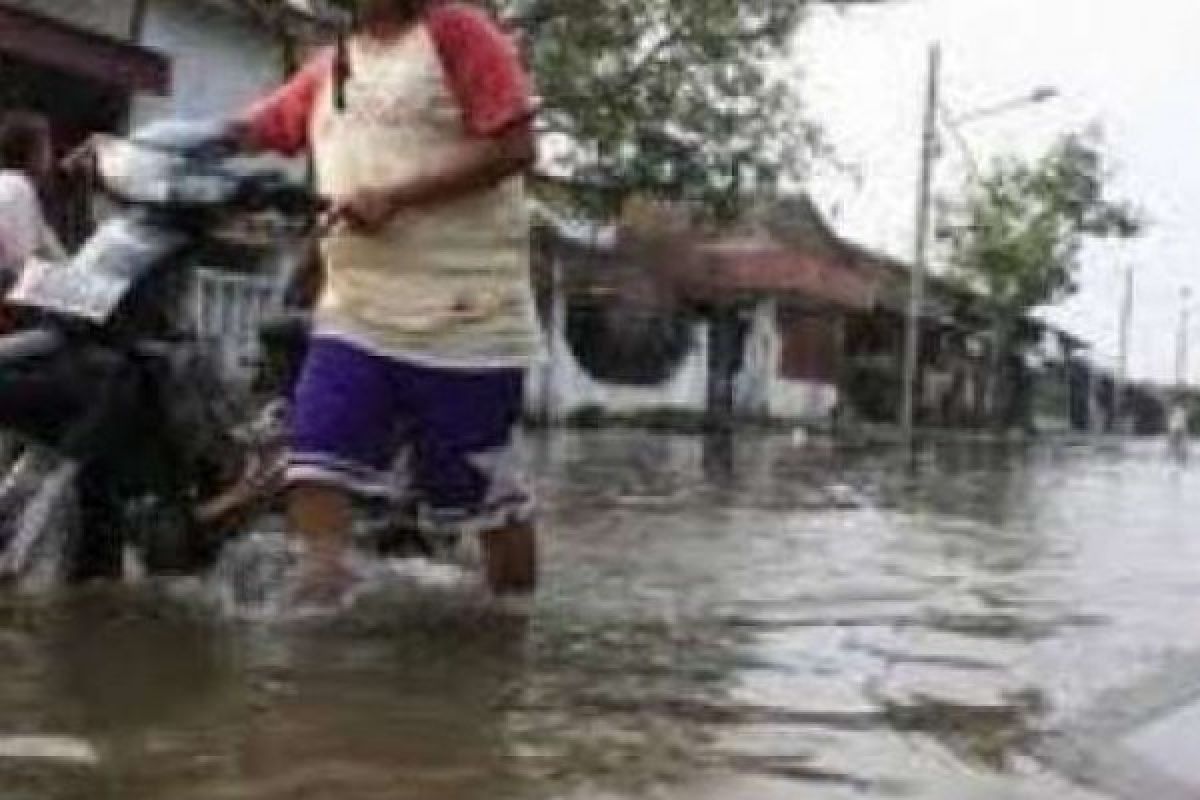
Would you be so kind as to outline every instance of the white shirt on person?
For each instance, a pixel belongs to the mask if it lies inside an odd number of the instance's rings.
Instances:
[[[18,274],[30,257],[39,254],[52,258],[62,258],[63,249],[57,237],[46,221],[37,192],[32,182],[24,173],[14,170],[0,170],[0,270]]]

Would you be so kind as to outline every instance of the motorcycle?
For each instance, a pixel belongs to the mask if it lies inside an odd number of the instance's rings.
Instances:
[[[259,441],[247,441],[206,346],[185,323],[183,310],[197,255],[248,218],[292,236],[311,231],[322,209],[321,200],[283,170],[240,155],[224,125],[166,122],[154,124],[126,139],[108,139],[95,144],[93,158],[97,185],[116,202],[117,210],[66,264],[30,261],[7,299],[22,328],[0,338],[0,430],[19,439],[23,448],[0,482],[0,580],[24,585],[121,577],[132,561],[149,574],[194,574],[214,563],[224,542],[270,494],[269,481],[231,503],[212,505],[241,477],[275,468],[247,466]],[[294,335],[285,346],[303,346]]]

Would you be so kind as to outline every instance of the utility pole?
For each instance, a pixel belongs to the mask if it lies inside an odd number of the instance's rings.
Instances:
[[[1189,350],[1190,302],[1191,292],[1190,288],[1184,287],[1181,291],[1181,306],[1176,355],[1176,385],[1179,392],[1187,391],[1189,380]]]
[[[928,83],[921,145],[913,264],[910,271],[909,293],[905,335],[901,413],[901,427],[905,445],[911,449],[914,443],[914,430],[917,402],[920,350],[920,332],[931,210],[933,172],[937,153],[937,121],[940,87],[941,53],[940,45],[935,43],[929,49]]]
[[[1119,349],[1115,393],[1113,402],[1114,428],[1120,433],[1122,404],[1128,379],[1128,363],[1131,322],[1134,308],[1134,277],[1132,265],[1126,265],[1125,289],[1120,312],[1119,325]]]
[[[1191,289],[1185,286],[1180,291],[1181,308],[1176,346],[1176,384],[1173,396],[1169,396],[1166,404],[1168,441],[1171,454],[1179,461],[1184,462],[1188,459],[1190,418],[1189,410],[1190,402],[1188,395],[1190,305]]]

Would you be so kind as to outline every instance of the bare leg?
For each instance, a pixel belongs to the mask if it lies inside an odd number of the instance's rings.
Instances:
[[[286,464],[286,455],[281,452],[261,458],[257,457],[249,459],[238,481],[214,497],[207,500],[195,509],[195,517],[201,524],[208,525],[224,522],[230,529],[237,526],[242,519],[253,512],[259,504],[276,496],[283,486]]]
[[[301,484],[290,490],[288,498],[288,512],[290,531],[303,540],[305,551],[298,601],[329,602],[335,601],[350,582],[351,575],[346,563],[353,522],[353,511],[350,495],[344,489],[316,484]]]
[[[482,539],[486,575],[489,587],[496,595],[532,594],[537,587],[537,559],[536,530],[532,524],[521,524],[484,533]]]

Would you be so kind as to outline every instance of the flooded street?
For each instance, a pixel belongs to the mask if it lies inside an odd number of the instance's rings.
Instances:
[[[528,621],[488,609],[445,584],[372,602],[333,625],[285,626],[230,621],[157,589],[81,592],[50,602],[0,601],[0,736],[75,736],[95,748],[96,763],[0,757],[0,786],[5,800],[297,798],[583,799],[636,798],[1091,798],[1036,759],[1038,738],[1091,707],[1104,692],[1127,685],[1196,647],[1200,602],[1200,468],[1171,464],[1160,442],[1127,445],[1121,452],[1086,446],[939,445],[909,474],[898,454],[799,447],[787,436],[744,434],[732,443],[613,430],[536,438],[529,449],[545,511],[545,586]]]

